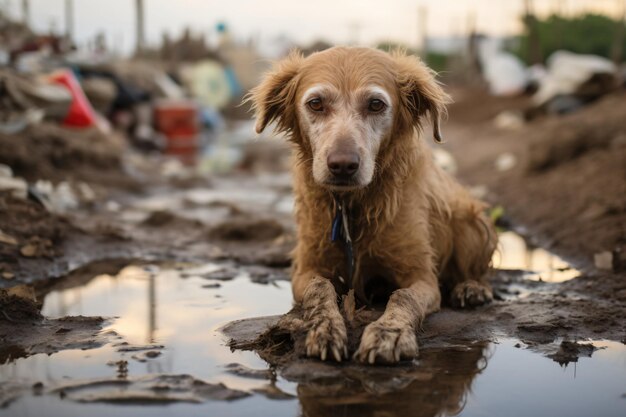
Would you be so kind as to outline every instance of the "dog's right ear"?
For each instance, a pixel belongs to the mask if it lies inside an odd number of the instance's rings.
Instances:
[[[297,51],[292,51],[287,57],[277,63],[272,70],[265,75],[263,80],[258,86],[252,89],[245,101],[252,101],[256,116],[256,122],[255,129],[257,133],[261,133],[270,122],[277,121],[277,130],[283,132],[289,131],[294,126],[295,120],[295,98],[297,82],[296,77],[304,59],[301,53]]]

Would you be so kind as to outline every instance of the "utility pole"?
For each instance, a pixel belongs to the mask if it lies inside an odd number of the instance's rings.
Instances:
[[[29,0],[22,0],[22,14],[23,24],[26,26],[30,26],[30,7]]]
[[[143,0],[136,0],[136,54],[139,55],[144,51],[145,45],[145,38],[144,15],[144,4]]]
[[[421,4],[418,8],[418,42],[417,49],[420,53],[420,56],[425,59],[428,52],[427,37],[427,7]]]
[[[622,3],[622,7],[621,16],[617,18],[613,42],[612,46],[611,57],[613,61],[617,66],[621,65],[623,58],[624,45],[626,28],[626,0],[617,0]]]
[[[524,0],[524,5],[525,11],[524,20],[528,35],[528,62],[530,65],[539,64],[543,62],[541,48],[537,25],[537,21],[533,7],[532,0]]]
[[[66,36],[68,40],[72,40],[74,36],[74,7],[73,0],[65,0],[65,16]]]

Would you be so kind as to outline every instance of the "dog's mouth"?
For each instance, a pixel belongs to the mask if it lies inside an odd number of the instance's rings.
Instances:
[[[364,187],[357,181],[352,179],[348,180],[343,180],[331,178],[323,182],[322,185],[329,189],[333,191],[343,191],[341,192],[356,190]]]

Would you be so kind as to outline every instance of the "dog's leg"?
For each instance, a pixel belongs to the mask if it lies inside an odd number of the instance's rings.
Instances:
[[[305,343],[307,356],[318,357],[323,360],[330,358],[340,362],[343,358],[347,358],[347,333],[344,321],[338,307],[336,292],[330,280],[315,274],[310,274],[308,280],[300,279],[294,281],[294,293],[296,300],[302,300],[304,323],[308,330]]]
[[[492,301],[493,297],[492,289],[486,278],[492,256],[497,244],[497,234],[492,222],[482,213],[476,213],[464,219],[456,220],[453,224],[455,238],[453,260],[455,264],[452,290],[450,294],[450,301],[453,306],[462,308],[479,306]]]
[[[387,304],[384,314],[377,320],[366,327],[363,333],[359,348],[354,357],[361,362],[370,362],[394,363],[402,359],[411,359],[417,356],[418,350],[416,335],[417,330],[423,319],[429,314],[439,310],[441,297],[436,278],[434,274],[430,279],[417,281],[409,287],[397,290],[392,294]]]

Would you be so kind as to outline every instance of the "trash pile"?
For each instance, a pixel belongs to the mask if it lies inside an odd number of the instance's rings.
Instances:
[[[504,50],[502,42],[484,37],[479,45],[479,57],[482,74],[491,94],[497,96],[514,96],[531,93],[532,105],[524,114],[504,111],[493,120],[497,126],[507,129],[518,129],[527,121],[543,115],[563,115],[577,110],[608,94],[623,89],[625,79],[623,71],[610,60],[600,56],[579,54],[563,50],[555,51],[546,61],[546,65],[535,65],[528,67],[516,56]]]
[[[248,109],[239,107],[242,95],[253,86],[269,64],[260,59],[253,45],[236,43],[225,37],[218,47],[210,47],[189,36],[171,43],[168,56],[165,52],[124,58],[108,52],[103,37],[79,51],[66,36],[38,34],[24,24],[12,21],[0,11],[0,124],[0,284],[13,284],[25,277],[55,274],[87,261],[79,254],[70,260],[68,253],[77,245],[83,250],[88,240],[93,253],[103,253],[100,244],[116,253],[120,253],[118,241],[127,238],[124,231],[111,225],[109,215],[114,216],[123,198],[129,199],[163,185],[180,188],[207,186],[206,172],[230,171],[241,164],[243,170],[254,170],[259,159],[246,155],[246,146],[254,136]],[[265,157],[270,165],[275,164],[278,152],[272,151]],[[102,212],[105,220],[96,217]]]
[[[69,132],[97,130],[105,134],[118,131],[134,148],[144,151],[163,153],[176,157],[185,164],[194,164],[203,151],[209,147],[226,124],[224,116],[249,119],[247,109],[239,107],[242,95],[257,83],[260,75],[270,65],[261,59],[253,46],[239,44],[224,35],[218,47],[210,47],[186,32],[180,40],[165,39],[162,49],[156,54],[124,59],[108,52],[104,41],[86,50],[77,50],[68,38],[63,36],[37,34],[22,23],[17,23],[0,13],[0,35],[4,42],[0,49],[0,134],[17,135],[42,122],[62,127]]]

